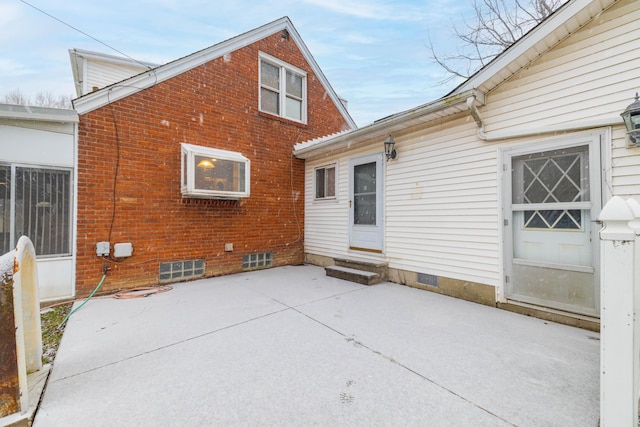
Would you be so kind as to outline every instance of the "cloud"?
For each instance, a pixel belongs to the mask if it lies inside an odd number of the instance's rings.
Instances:
[[[36,70],[26,68],[25,66],[17,61],[10,59],[4,58],[0,58],[0,74],[5,75],[19,76],[22,75],[34,74]]]
[[[11,23],[16,21],[20,15],[20,6],[17,4],[13,4],[2,2],[4,3],[0,3],[0,27],[5,28]]]
[[[375,37],[367,36],[361,33],[348,33],[343,37],[344,41],[349,43],[364,44],[368,45],[377,43],[378,41]]]

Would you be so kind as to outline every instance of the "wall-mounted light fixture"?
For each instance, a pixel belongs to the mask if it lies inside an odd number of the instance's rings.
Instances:
[[[386,154],[387,160],[394,159],[396,159],[397,155],[397,153],[394,147],[395,147],[395,142],[391,135],[384,141],[385,156]]]
[[[638,94],[636,92],[635,101],[626,108],[626,109],[621,115],[624,121],[627,130],[628,140],[628,146],[640,147],[640,102]]]

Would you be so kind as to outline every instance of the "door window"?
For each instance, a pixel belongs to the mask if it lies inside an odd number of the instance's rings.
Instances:
[[[567,149],[531,154],[514,158],[513,178],[513,203],[523,205],[584,202],[589,201],[589,191],[587,147],[577,147],[572,149]],[[528,209],[524,207],[524,229],[571,230],[578,230],[582,229],[583,218],[580,209]]]
[[[376,162],[371,163],[363,164],[354,166],[354,214],[353,223],[359,225],[376,225]]]

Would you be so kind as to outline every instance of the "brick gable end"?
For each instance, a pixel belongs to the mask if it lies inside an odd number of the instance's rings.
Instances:
[[[159,263],[179,260],[206,259],[206,277],[242,271],[242,255],[260,252],[273,252],[274,266],[303,263],[304,201],[304,162],[291,156],[294,143],[347,129],[348,125],[309,66],[293,40],[284,38],[278,33],[81,116],[79,123],[77,265],[76,293],[80,296],[87,295],[99,281],[105,264],[110,270],[102,290],[106,292],[159,283]],[[239,201],[183,199],[180,192],[180,146],[181,142],[239,152],[251,160],[251,197]],[[307,72],[308,119],[306,125],[258,112],[258,54],[260,50]],[[96,242],[109,240],[111,244],[131,241],[134,250],[132,257],[115,261],[98,258],[95,249]],[[234,251],[225,253],[225,243],[233,243]]]

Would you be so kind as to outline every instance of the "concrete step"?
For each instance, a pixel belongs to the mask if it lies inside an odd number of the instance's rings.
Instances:
[[[334,262],[336,266],[344,267],[348,268],[376,273],[380,276],[381,281],[388,280],[388,264],[385,262],[379,262],[363,261],[348,259],[334,258]]]
[[[330,277],[334,277],[365,285],[371,285],[380,283],[382,279],[378,273],[360,270],[352,268],[334,265],[325,267],[326,275]]]

